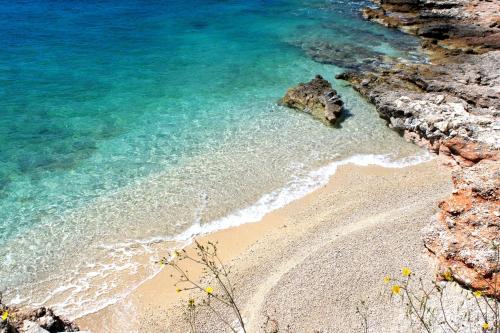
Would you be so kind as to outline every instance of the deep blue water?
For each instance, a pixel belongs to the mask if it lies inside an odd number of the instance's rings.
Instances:
[[[27,299],[80,306],[73,299],[82,290],[74,287],[81,270],[91,271],[108,253],[137,240],[170,239],[196,223],[208,222],[255,203],[263,195],[283,187],[291,181],[324,164],[356,154],[393,153],[405,156],[416,152],[386,128],[370,107],[347,86],[335,81],[351,114],[340,129],[328,128],[306,116],[275,106],[287,88],[320,73],[330,80],[346,66],[358,66],[364,58],[384,55],[408,57],[416,55],[416,42],[409,37],[362,20],[358,11],[367,1],[284,0],[170,1],[103,0],[69,1],[0,1],[0,205],[0,244],[4,253],[0,266],[0,284],[10,298]],[[349,54],[327,62],[313,56],[325,46],[351,50]],[[53,301],[46,291],[62,285],[64,281],[71,292]],[[136,250],[127,249],[125,256],[111,255],[112,260],[129,263]],[[23,287],[35,281],[40,285],[27,293]]]

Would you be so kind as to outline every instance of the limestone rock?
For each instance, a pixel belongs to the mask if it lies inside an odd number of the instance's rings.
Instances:
[[[23,323],[23,332],[26,333],[48,333],[50,332],[44,329],[36,323],[31,321],[25,320]]]
[[[426,64],[398,64],[389,69],[372,72],[347,72],[338,77],[349,81],[355,89],[374,103],[380,116],[388,121],[391,127],[402,132],[411,132],[413,140],[426,145],[435,152],[446,152],[458,164],[471,165],[485,158],[492,159],[500,147],[500,73],[496,70],[500,65],[500,51],[492,51],[481,55],[465,55],[453,58],[453,62],[434,65]]]
[[[334,124],[337,120],[341,113],[343,108],[343,103],[335,90],[334,90],[329,82],[319,75],[317,75],[314,79],[307,83],[302,83],[295,87],[288,90],[283,98],[278,102],[282,105],[311,114],[312,116],[330,124]]]
[[[375,105],[380,117],[386,119],[389,126],[403,133],[406,138],[426,147],[443,157],[453,169],[454,193],[438,205],[441,210],[424,231],[424,244],[437,259],[440,275],[450,271],[456,281],[471,288],[483,290],[487,294],[499,298],[500,280],[496,278],[500,271],[496,257],[495,244],[500,244],[500,74],[500,28],[497,23],[499,18],[493,14],[500,12],[500,1],[459,0],[378,0],[379,8],[363,10],[365,18],[423,37],[423,45],[432,59],[432,63],[412,64],[401,62],[384,66],[367,71],[353,71],[341,74],[337,78],[349,81],[353,87]]]
[[[454,52],[468,52],[481,53],[488,50],[500,49],[500,35],[498,24],[498,17],[499,5],[498,1],[464,0],[380,0],[376,1],[380,8],[366,8],[362,10],[363,17],[386,26],[396,28],[435,41],[431,44],[427,44],[428,47],[438,48],[449,56]]]
[[[458,168],[454,171],[453,180],[456,189],[450,197],[439,204],[441,211],[433,222],[424,231],[424,245],[438,258],[440,273],[450,271],[454,279],[463,284],[474,289],[482,290],[488,294],[493,295],[495,291],[500,289],[500,279],[497,278],[498,272],[497,252],[494,242],[500,242],[500,164],[496,161],[484,159],[470,168]]]
[[[72,322],[55,315],[51,309],[43,307],[36,309],[31,309],[11,307],[2,304],[0,299],[0,312],[8,311],[9,315],[8,320],[0,322],[0,332],[5,333],[19,333],[23,332],[34,333],[46,333],[69,332],[75,332],[79,331],[78,326]]]

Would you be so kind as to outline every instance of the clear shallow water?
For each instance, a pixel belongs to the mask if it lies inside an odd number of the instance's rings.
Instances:
[[[3,251],[0,266],[0,285],[9,300],[48,303],[73,316],[105,303],[125,290],[117,282],[125,276],[134,285],[155,271],[152,258],[165,248],[160,241],[176,240],[228,215],[237,223],[254,220],[266,211],[322,183],[310,173],[327,164],[361,154],[392,154],[393,160],[421,153],[414,146],[405,143],[378,118],[372,107],[340,82],[334,82],[350,113],[339,128],[329,128],[303,114],[278,107],[275,102],[290,87],[319,73],[331,81],[343,69],[311,60],[311,49],[326,44],[353,51],[351,64],[357,64],[356,55],[375,56],[381,52],[392,56],[415,57],[416,43],[409,37],[361,20],[357,12],[366,1],[167,1],[160,4],[130,0],[126,1],[16,1],[0,6],[0,118],[0,245]]]

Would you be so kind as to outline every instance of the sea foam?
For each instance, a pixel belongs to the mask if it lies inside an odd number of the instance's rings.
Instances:
[[[360,166],[379,166],[387,168],[403,168],[427,162],[435,157],[426,151],[423,154],[397,159],[389,154],[379,155],[355,155],[345,159],[333,162],[311,172],[304,177],[293,177],[286,186],[264,195],[252,205],[234,212],[222,218],[206,223],[202,223],[200,216],[206,201],[201,206],[192,226],[178,235],[163,237],[157,237],[104,246],[116,252],[127,252],[123,249],[139,245],[144,252],[153,255],[154,251],[149,247],[167,242],[175,242],[181,248],[191,244],[194,238],[221,230],[245,224],[258,222],[267,214],[283,207],[292,202],[301,198],[326,185],[331,177],[335,174],[339,167],[350,164]],[[140,282],[128,287],[125,291],[113,295],[111,292],[108,296],[103,290],[99,296],[105,295],[107,297],[100,297],[93,299],[84,299],[79,292],[83,289],[74,286],[76,293],[69,297],[63,302],[55,306],[59,313],[63,313],[73,318],[77,318],[98,311],[123,299],[145,282],[155,277],[162,270],[154,264],[155,260],[151,259],[151,274]],[[91,284],[85,280],[101,273],[94,273],[81,277],[78,283],[87,286]],[[105,272],[118,267],[112,264],[104,267]],[[79,308],[79,312],[69,311],[68,306],[73,309]],[[131,264],[136,269],[136,265]],[[55,289],[52,294],[56,293]]]
[[[264,195],[256,202],[252,205],[237,211],[220,219],[204,224],[198,222],[194,224],[188,229],[172,239],[176,241],[188,242],[197,235],[211,233],[216,231],[249,223],[260,221],[265,215],[309,194],[328,183],[329,178],[337,171],[338,167],[349,164],[364,166],[374,165],[389,168],[402,168],[430,161],[433,157],[430,153],[426,152],[421,155],[417,155],[395,160],[390,154],[378,155],[366,154],[368,155],[355,155],[344,160],[336,161],[311,172],[307,176],[300,178],[295,178],[289,182],[286,186],[280,189]]]

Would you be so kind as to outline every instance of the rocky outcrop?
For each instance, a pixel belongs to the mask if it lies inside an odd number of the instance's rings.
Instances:
[[[439,204],[441,211],[424,231],[424,244],[437,259],[441,276],[450,272],[455,280],[469,287],[482,290],[488,294],[500,298],[500,290],[498,247],[500,240],[500,74],[500,31],[499,22],[500,2],[453,0],[379,0],[379,8],[364,9],[363,16],[390,27],[395,27],[422,37],[422,45],[429,53],[432,63],[422,64],[399,63],[386,65],[372,70],[343,73],[338,78],[349,81],[353,87],[375,105],[380,116],[387,120],[389,126],[399,131],[408,139],[426,147],[445,158],[447,164],[453,167],[453,182],[456,190],[450,197]]]
[[[447,271],[451,272],[456,281],[474,289],[482,290],[488,294],[499,297],[500,281],[497,277],[499,260],[498,244],[500,229],[500,165],[497,161],[483,159],[472,167],[458,168],[453,172],[453,179],[455,190],[451,197],[443,201],[439,205],[441,211],[427,228],[424,233],[424,241],[427,247],[439,260],[440,275],[444,276]]]
[[[335,90],[334,90],[329,82],[319,75],[317,75],[314,79],[307,83],[301,83],[297,86],[288,90],[285,95],[278,104],[311,114],[314,117],[330,124],[334,124],[341,114],[343,107],[343,103]]]
[[[68,320],[62,318],[54,314],[52,310],[44,307],[36,309],[20,309],[3,305],[0,299],[0,317],[5,314],[5,318],[0,319],[0,333],[39,333],[74,332],[78,332],[79,330],[78,326],[74,323]]]
[[[390,127],[399,130],[412,140],[421,144],[425,144],[436,153],[442,152],[449,155],[458,164],[471,165],[486,157],[493,158],[500,146],[500,72],[495,70],[500,63],[500,50],[479,55],[466,55],[453,58],[456,62],[436,65],[424,64],[398,64],[390,69],[367,73],[353,72],[345,73],[337,77],[349,81],[355,89],[375,104],[381,117],[387,120]],[[474,158],[464,152],[472,145],[484,148],[484,156]]]
[[[380,8],[367,8],[363,10],[363,16],[367,19],[420,36],[431,42],[424,44],[435,53],[438,49],[447,56],[465,51],[469,53],[481,53],[500,48],[500,33],[498,29],[498,3],[494,1],[468,0],[380,0],[376,1]]]

